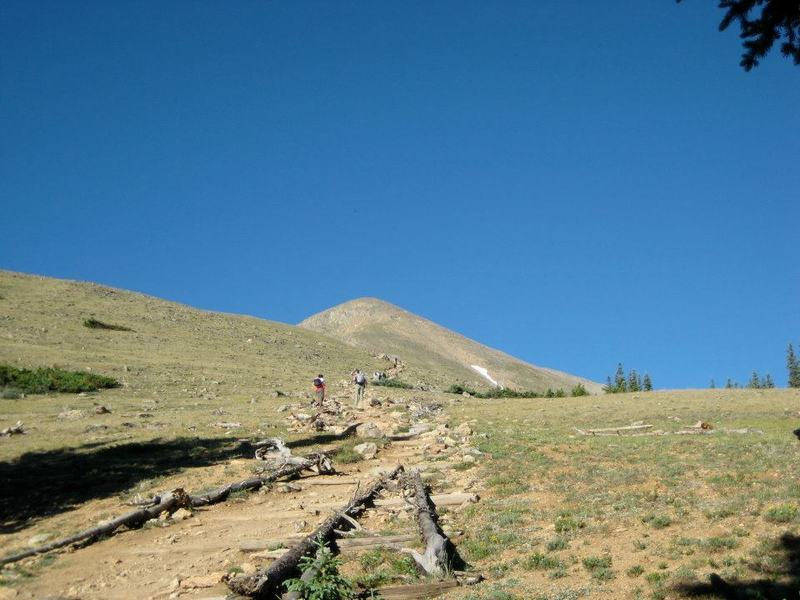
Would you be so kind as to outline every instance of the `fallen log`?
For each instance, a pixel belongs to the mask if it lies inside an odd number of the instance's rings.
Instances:
[[[194,495],[190,497],[192,507],[205,506],[223,501],[232,493],[240,491],[256,490],[283,477],[298,474],[302,471],[316,467],[320,473],[327,473],[332,472],[332,467],[327,453],[314,453],[297,462],[288,463],[266,474],[230,484],[203,495]]]
[[[223,501],[233,492],[257,489],[280,478],[296,474],[307,469],[318,468],[320,472],[329,472],[331,468],[330,461],[326,453],[318,453],[307,456],[301,463],[288,464],[266,474],[230,484],[208,493],[199,495],[188,495],[181,488],[142,503],[143,507],[98,526],[40,547],[32,548],[0,559],[0,565],[12,563],[34,555],[48,552],[83,540],[93,540],[103,535],[109,535],[122,526],[135,527],[166,512],[171,513],[182,507],[197,507],[209,505]]]
[[[121,526],[136,527],[151,519],[158,518],[160,514],[166,511],[170,513],[181,507],[190,506],[190,497],[180,488],[162,496],[157,504],[130,512],[122,516],[71,536],[50,543],[42,546],[33,548],[4,557],[0,561],[0,565],[10,564],[31,556],[44,553],[78,542],[95,539],[103,535],[109,535]]]
[[[373,535],[360,537],[337,539],[337,545],[340,551],[378,547],[399,549],[419,538],[417,534],[399,534],[397,535]],[[287,546],[305,535],[300,534],[290,537],[242,542],[239,547],[239,551],[247,553],[267,551],[278,546]],[[464,534],[460,531],[450,532],[444,531],[452,540]]]
[[[373,598],[379,598],[382,600],[423,600],[436,597],[454,588],[459,587],[459,582],[454,579],[450,580],[429,583],[413,584],[380,587],[364,592],[356,597],[366,599]]]
[[[633,425],[616,427],[589,429],[583,429],[575,428],[578,433],[582,435],[620,435],[624,432],[640,431],[652,428],[654,426],[650,424],[635,424]]]
[[[453,544],[439,526],[437,513],[426,488],[421,478],[419,470],[414,470],[404,478],[405,487],[413,492],[419,527],[425,544],[425,551],[421,554],[414,550],[409,551],[417,564],[428,575],[440,577],[450,572],[452,568]]]
[[[27,433],[24,428],[22,421],[17,421],[15,425],[6,428],[0,431],[0,436],[11,436],[19,434],[23,434]]]
[[[305,556],[310,555],[316,551],[318,539],[324,542],[330,541],[335,535],[334,529],[344,526],[347,522],[346,517],[357,517],[383,488],[403,470],[399,465],[393,471],[377,480],[364,492],[355,496],[345,507],[327,519],[312,533],[270,565],[267,569],[262,569],[251,575],[239,575],[228,580],[227,585],[234,593],[252,597],[267,599],[278,595],[284,581],[297,573],[299,560]]]

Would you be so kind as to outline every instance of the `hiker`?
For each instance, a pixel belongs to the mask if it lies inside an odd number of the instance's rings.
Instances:
[[[357,408],[360,408],[362,403],[367,380],[365,376],[360,369],[355,369],[351,375],[353,383],[355,383],[356,387],[356,394],[354,406]]]
[[[326,387],[323,374],[319,374],[313,381],[315,392],[316,401],[315,402],[317,407],[322,410],[325,397],[325,391]]]

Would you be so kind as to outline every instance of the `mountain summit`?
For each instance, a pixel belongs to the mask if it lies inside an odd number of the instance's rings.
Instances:
[[[533,365],[477,342],[394,305],[375,298],[359,298],[318,313],[302,321],[299,325],[376,354],[394,355],[401,359],[406,372],[399,377],[413,384],[422,383],[444,388],[456,383],[484,389],[498,385],[519,390],[544,391],[548,388],[569,390],[580,382],[592,393],[599,393],[602,387],[594,382],[562,372]]]

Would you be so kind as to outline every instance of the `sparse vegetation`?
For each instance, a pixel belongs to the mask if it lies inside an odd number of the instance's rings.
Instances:
[[[102,388],[111,388],[118,387],[119,383],[111,377],[82,372],[68,371],[58,368],[21,369],[5,364],[0,364],[0,387],[12,397],[16,394],[43,394],[49,392],[75,393],[96,391]]]
[[[83,325],[88,328],[95,329],[132,332],[133,329],[123,326],[105,323],[94,318],[88,318],[83,321]]]
[[[316,556],[305,556],[300,561],[300,569],[304,574],[313,567],[318,571],[310,581],[305,581],[301,578],[288,579],[284,584],[287,590],[299,592],[301,598],[305,600],[346,600],[353,597],[353,585],[350,580],[342,576],[338,571],[342,561],[335,556],[325,542],[318,540]]]
[[[466,393],[473,397],[485,399],[520,398],[562,398],[567,396],[562,388],[554,389],[548,388],[545,392],[525,391],[520,391],[508,388],[503,388],[497,387],[485,392],[480,392],[461,384],[454,384],[445,390],[446,393],[462,395]],[[578,396],[588,395],[588,392],[582,384],[579,384],[572,389],[573,395]]]
[[[382,387],[405,389],[412,389],[415,387],[408,383],[398,379],[394,378],[386,378],[372,381],[372,385]]]

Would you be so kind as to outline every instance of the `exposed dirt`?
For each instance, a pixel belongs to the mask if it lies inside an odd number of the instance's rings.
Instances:
[[[460,491],[474,483],[469,475],[455,472],[448,461],[425,462],[435,436],[393,441],[379,451],[376,458],[351,464],[335,463],[338,475],[318,476],[308,475],[292,481],[290,486],[280,484],[209,507],[196,509],[190,518],[147,525],[141,529],[121,532],[83,548],[58,553],[53,564],[42,566],[40,557],[19,563],[21,567],[36,572],[34,577],[18,581],[14,586],[18,598],[52,597],[94,599],[153,598],[203,598],[224,597],[229,590],[220,579],[231,570],[250,572],[274,559],[275,552],[268,551],[309,533],[334,511],[346,503],[359,485],[362,489],[384,469],[388,470],[397,465],[447,472],[448,488],[436,492]],[[213,484],[233,472],[246,474],[256,460],[233,460],[224,465],[187,471],[164,482],[164,489],[179,485],[193,491]],[[416,526],[404,504],[370,509],[360,522],[367,532],[416,533]],[[130,510],[115,498],[89,502],[66,515],[55,517],[49,524],[50,529],[73,527],[80,521],[86,526]],[[386,409],[371,408],[359,412],[362,420],[387,422]],[[245,553],[239,547],[261,541],[266,550]],[[29,532],[7,537],[14,546],[25,544]]]

